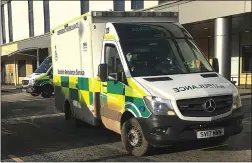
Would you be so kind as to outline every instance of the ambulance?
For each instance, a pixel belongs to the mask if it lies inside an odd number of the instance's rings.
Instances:
[[[52,96],[54,91],[53,84],[52,62],[52,56],[48,56],[41,64],[33,73],[26,77],[22,80],[22,91],[28,93],[33,96],[38,96],[40,95],[45,98],[48,98]]]
[[[127,12],[113,11],[91,11],[51,30],[51,41],[53,72],[53,80],[55,92],[55,106],[63,111],[66,120],[73,119],[78,124],[84,122],[96,126],[102,125],[120,135],[124,147],[128,153],[137,156],[143,156],[149,151],[150,147],[164,147],[187,141],[198,141],[207,140],[221,143],[231,136],[239,134],[243,129],[242,121],[243,117],[241,100],[237,89],[233,84],[218,73],[218,59],[214,58],[211,65],[198,47],[192,37],[182,25],[178,23],[178,12],[139,12],[131,11]]]

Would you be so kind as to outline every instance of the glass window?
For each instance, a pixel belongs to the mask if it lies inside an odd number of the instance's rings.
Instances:
[[[30,37],[33,37],[34,35],[34,22],[33,7],[33,0],[28,0],[28,4],[29,16],[29,33]]]
[[[197,49],[195,45],[191,40],[183,39],[174,39],[176,40],[168,39],[148,39],[144,40],[140,39],[136,39],[134,40],[125,40],[121,41],[122,46],[125,58],[126,58],[127,62],[130,72],[133,77],[144,76],[152,76],[165,75],[180,74],[191,73],[206,72],[213,71],[210,65],[204,57],[202,53]]]
[[[11,1],[8,1],[7,5],[8,7],[8,18],[9,32],[9,42],[12,42],[13,40],[13,33],[12,18],[12,12]]]
[[[52,65],[52,57],[50,56],[48,57],[47,57],[35,71],[35,73],[46,73],[48,70]]]
[[[192,73],[209,72],[214,71],[210,65],[207,60],[198,48],[192,39],[191,35],[180,25],[175,23],[119,23],[115,23],[114,25],[119,37],[123,52],[132,76],[134,77],[143,76],[153,76],[164,75],[179,74]]]
[[[18,76],[21,77],[26,77],[26,61],[24,60],[18,60]]]
[[[125,9],[125,0],[113,0],[114,4],[114,11],[124,11]]]
[[[79,1],[81,2],[81,15],[86,13],[89,12],[89,0],[83,0]]]
[[[44,11],[44,32],[46,33],[50,31],[50,17],[49,4],[49,0],[45,0],[43,1]]]
[[[2,25],[2,36],[3,44],[7,43],[6,42],[6,35],[5,31],[6,33],[5,28],[5,18],[4,9],[4,5],[2,5],[1,8],[1,17],[2,23],[1,21]]]
[[[131,9],[143,9],[144,7],[144,0],[131,0]]]
[[[162,4],[163,3],[168,2],[168,0],[158,0],[158,4]]]
[[[252,72],[252,50],[251,45],[245,45],[247,46],[243,46],[242,51],[243,58],[242,59],[242,66],[243,64],[242,68],[242,72],[246,73],[247,72]]]
[[[53,69],[51,69],[48,73],[48,75],[53,75]]]
[[[188,33],[184,27],[177,23],[114,23],[114,25],[121,40],[122,39],[129,39],[140,38],[144,39],[161,38],[172,38],[170,37],[177,38],[192,38],[190,34]]]
[[[106,63],[108,64],[108,68],[109,78],[117,78],[117,80],[125,84],[127,84],[127,80],[125,76],[124,70],[120,59],[119,54],[115,45],[110,44],[106,44],[108,45],[105,45],[105,53]]]
[[[115,46],[116,45],[108,44],[106,45],[105,46],[105,52],[106,62],[108,65],[108,72],[109,74],[114,73],[118,73],[122,71],[123,71],[123,69],[122,64],[120,59],[119,54]]]
[[[32,60],[32,67],[34,73],[37,68],[37,60]]]

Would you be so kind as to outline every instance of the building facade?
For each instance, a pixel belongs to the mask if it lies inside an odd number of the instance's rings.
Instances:
[[[237,85],[251,85],[251,71],[252,67],[251,46],[251,1],[246,0],[232,1],[187,1],[147,0],[114,0],[106,1],[90,0],[68,1],[51,1],[45,0],[37,1],[33,0],[23,1],[1,1],[1,26],[1,71],[2,83],[10,83],[19,84],[24,76],[29,75],[46,56],[50,55],[50,39],[48,32],[53,28],[71,19],[79,16],[89,11],[96,10],[105,11],[131,11],[135,10],[140,11],[175,11],[179,13],[179,21],[192,35],[202,51],[210,61],[212,57],[217,57],[220,62],[220,73],[231,80],[235,81]]]

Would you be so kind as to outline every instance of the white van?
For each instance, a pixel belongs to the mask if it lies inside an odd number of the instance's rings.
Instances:
[[[22,80],[22,91],[26,92],[32,95],[32,96],[36,96],[40,95],[45,98],[48,98],[52,96],[54,91],[53,84],[52,62],[52,56],[48,56],[41,64],[33,73],[26,77]]]
[[[220,142],[233,135],[239,134],[243,130],[242,121],[241,100],[237,89],[233,84],[218,73],[218,59],[213,59],[213,67],[198,48],[190,34],[177,22],[179,13],[167,12],[117,12],[91,11],[56,28],[51,31],[51,42],[55,96],[55,106],[63,111],[66,119],[75,119],[77,123],[83,121],[96,126],[102,124],[107,128],[121,135],[122,141],[126,150],[130,153],[137,156],[144,155],[150,146],[157,147],[171,145],[178,142],[207,139]]]

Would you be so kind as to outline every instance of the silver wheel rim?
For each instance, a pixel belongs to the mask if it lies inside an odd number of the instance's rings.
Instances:
[[[134,147],[139,145],[140,143],[141,145],[142,138],[141,140],[141,135],[139,131],[140,130],[135,129],[137,128],[133,128],[129,130],[127,137],[128,137],[128,142],[129,140],[130,145],[134,146]]]

